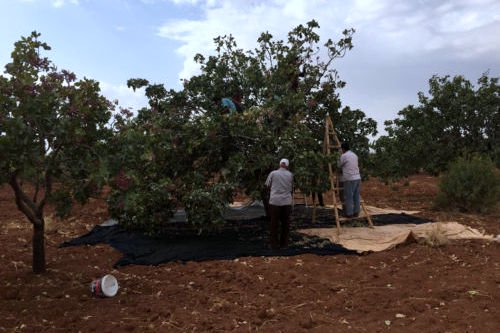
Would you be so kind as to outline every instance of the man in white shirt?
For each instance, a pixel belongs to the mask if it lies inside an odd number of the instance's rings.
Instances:
[[[343,154],[341,156],[339,165],[342,170],[342,174],[344,198],[344,215],[347,217],[358,217],[360,210],[360,192],[361,178],[359,170],[357,155],[351,151],[348,143],[344,141],[341,145]]]
[[[289,164],[288,159],[281,159],[279,169],[272,171],[268,176],[265,184],[270,189],[269,210],[271,223],[270,234],[270,241],[272,249],[285,248],[288,246],[289,236],[290,221],[293,187],[293,174],[288,170]]]

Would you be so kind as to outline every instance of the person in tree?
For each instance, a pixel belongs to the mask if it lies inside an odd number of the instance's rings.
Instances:
[[[240,113],[243,111],[242,104],[242,97],[240,93],[235,93],[232,98],[230,98],[226,97],[221,99],[221,106],[226,111],[224,112],[229,114]]]
[[[297,93],[299,90],[299,80],[305,76],[305,74],[303,70],[299,67],[303,64],[302,63],[301,59],[297,56],[295,56],[290,59],[289,58],[288,64],[289,68],[288,69],[288,74],[289,88],[292,93]]]
[[[293,187],[293,174],[288,170],[289,164],[289,160],[284,158],[280,160],[279,169],[272,171],[268,176],[265,184],[270,190],[269,206],[270,220],[271,224],[270,231],[270,244],[272,249],[286,248],[288,246],[289,238],[290,219],[292,203]]]
[[[344,205],[345,209],[344,214],[347,217],[355,217],[359,216],[360,208],[360,194],[361,178],[358,163],[358,156],[350,150],[349,144],[346,141],[341,144],[342,153],[343,152],[340,158],[339,166],[342,171],[343,192]]]

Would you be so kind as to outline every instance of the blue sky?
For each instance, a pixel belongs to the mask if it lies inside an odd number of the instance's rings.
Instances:
[[[343,29],[352,27],[356,29],[353,50],[335,64],[341,77],[348,84],[340,93],[343,104],[360,109],[379,123],[379,129],[383,129],[383,121],[394,118],[399,110],[410,104],[417,104],[417,91],[427,92],[429,78],[433,75],[463,75],[474,83],[485,70],[492,76],[500,75],[500,0],[354,0],[350,1],[334,0],[68,0],[0,0],[0,63],[2,67],[9,62],[14,42],[36,30],[53,49],[47,55],[58,67],[72,70],[79,78],[84,76],[99,80],[104,94],[111,99],[118,99],[123,107],[137,108],[146,104],[141,92],[134,93],[126,87],[126,79],[138,77],[176,89],[180,88],[179,80],[196,73],[197,68],[192,59],[196,53],[209,54],[213,49],[212,39],[217,36],[232,33],[236,38],[240,47],[247,49],[254,48],[257,37],[263,31],[269,31],[277,38],[285,38],[287,32],[296,25],[315,19],[319,22],[321,38],[338,40]]]

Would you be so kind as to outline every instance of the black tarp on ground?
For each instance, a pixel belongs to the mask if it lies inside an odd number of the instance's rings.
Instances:
[[[335,222],[332,218],[332,214],[326,209],[317,209],[317,223],[311,223],[309,208],[296,206],[293,213],[291,229],[291,240],[289,248],[276,251],[269,249],[268,244],[269,237],[267,223],[265,218],[257,218],[237,220],[229,220],[225,228],[209,235],[177,234],[173,237],[152,238],[138,233],[128,232],[118,225],[106,226],[97,226],[87,234],[63,243],[61,247],[81,245],[93,245],[101,243],[108,244],[121,252],[124,256],[113,266],[118,267],[131,264],[142,265],[156,265],[172,261],[199,261],[221,259],[232,259],[248,256],[289,256],[308,253],[323,255],[332,255],[340,253],[356,253],[326,240],[296,233],[292,230],[303,228],[335,226]],[[413,216],[402,214],[387,214],[371,216],[375,225],[380,225],[400,223],[411,223],[418,224],[430,221]],[[364,219],[350,221],[349,225],[367,225]],[[184,230],[185,222],[171,222],[169,229],[176,223],[180,230]]]

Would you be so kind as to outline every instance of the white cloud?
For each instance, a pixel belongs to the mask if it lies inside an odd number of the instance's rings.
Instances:
[[[52,0],[52,5],[57,8],[63,7],[64,5],[69,4],[75,5],[79,5],[79,1],[77,0]]]
[[[236,39],[239,47],[250,50],[256,46],[256,41],[261,32],[270,31],[276,38],[285,38],[288,31],[297,25],[313,19],[315,13],[311,10],[315,5],[328,3],[328,1],[320,0],[312,0],[307,3],[299,0],[287,1],[280,0],[268,1],[220,1],[205,8],[204,18],[200,20],[171,20],[158,28],[158,36],[180,41],[182,45],[176,50],[184,59],[184,66],[179,78],[186,78],[196,73],[197,66],[192,59],[196,53],[209,54],[214,50],[213,39],[218,36],[232,34]]]
[[[206,7],[211,7],[215,6],[218,1],[219,0],[168,0],[172,3],[176,5],[192,5],[190,6],[201,4],[199,5],[203,5]],[[150,0],[144,0],[147,1],[152,1]]]
[[[201,1],[197,0],[173,0],[171,1],[175,4],[187,4],[194,5],[199,3]]]
[[[386,0],[357,0],[353,2],[318,0],[227,1],[229,0],[211,1],[212,6],[207,6],[208,1],[192,0],[170,0],[177,4],[199,5],[204,12],[204,18],[197,20],[170,20],[158,28],[158,35],[179,41],[183,44],[176,50],[184,59],[184,68],[179,77],[187,77],[195,73],[197,67],[191,59],[197,53],[207,54],[213,50],[212,38],[230,33],[235,36],[240,47],[253,48],[259,33],[268,30],[276,37],[283,38],[292,27],[314,18],[322,25],[320,31],[321,35],[335,38],[340,37],[339,33],[343,28],[354,27],[358,32],[354,37],[355,48],[359,45],[364,49],[373,52],[365,57],[376,55],[397,58],[403,56],[424,57],[430,52],[444,52],[455,58],[469,58],[488,52],[500,52],[500,46],[496,39],[500,34],[500,1],[483,0],[473,3],[464,0],[439,2],[425,1],[415,2],[410,0],[397,2]]]
[[[339,70],[341,78],[347,78],[349,92],[346,105],[363,105],[369,115],[377,114],[376,119],[391,119],[400,109],[404,99],[410,96],[416,96],[417,92],[427,85],[427,80],[434,74],[446,75],[452,73],[477,75],[470,80],[474,82],[483,70],[500,68],[500,44],[497,39],[500,34],[500,0],[445,0],[439,1],[421,0],[417,1],[367,0],[344,1],[338,0],[217,0],[169,0],[178,5],[198,6],[204,15],[198,20],[169,20],[156,30],[159,36],[177,41],[181,44],[176,51],[184,60],[180,78],[187,78],[198,72],[198,66],[192,59],[197,52],[206,55],[214,53],[213,37],[232,33],[241,49],[254,49],[259,34],[264,31],[270,31],[276,39],[286,39],[286,34],[292,28],[313,19],[317,20],[321,26],[319,33],[324,38],[340,39],[343,28],[356,28],[353,41],[354,49],[335,65]],[[391,98],[391,91],[376,90],[380,86],[408,88],[403,98]],[[366,101],[367,94],[380,101]],[[408,104],[415,103],[413,98]],[[390,68],[390,74],[385,73]]]
[[[359,29],[361,36],[364,30],[369,30],[374,39],[362,41],[393,57],[410,56],[422,57],[429,56],[428,52],[440,52],[452,58],[473,57],[481,53],[500,51],[500,46],[496,41],[496,36],[500,35],[500,19],[496,15],[500,10],[500,3],[492,1],[485,1],[474,3],[465,1],[417,3],[411,1],[400,2],[395,5],[391,2],[379,1],[372,7],[365,5],[371,2],[358,1],[351,11],[347,21]]]
[[[62,7],[67,4],[78,5],[79,5],[79,0],[52,0],[46,1],[48,0],[43,0],[41,1],[50,2],[53,7],[58,8]],[[41,0],[17,0],[18,2],[33,3]]]
[[[196,6],[198,5],[206,7],[210,7],[215,6],[218,1],[219,0],[140,0],[142,3],[147,4],[153,4],[161,2],[169,2],[175,5],[182,6]]]
[[[144,107],[148,106],[148,101],[144,94],[144,88],[136,90],[135,92],[130,88],[123,84],[119,85],[114,85],[106,82],[100,81],[100,87],[103,95],[107,98],[112,101],[118,100],[120,106],[130,109],[135,112]]]

